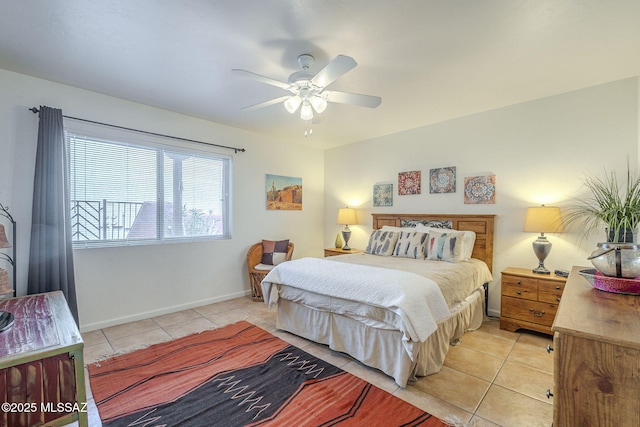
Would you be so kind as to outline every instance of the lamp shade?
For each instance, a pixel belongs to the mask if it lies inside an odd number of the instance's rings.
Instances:
[[[0,248],[10,248],[11,246],[7,238],[4,226],[0,223]]]
[[[296,112],[300,105],[302,101],[300,97],[298,96],[292,96],[285,100],[284,102],[284,106],[287,111],[292,114]]]
[[[357,222],[356,214],[355,209],[349,208],[340,208],[338,212],[336,223],[338,224],[342,224],[346,225],[351,224],[356,224]]]
[[[563,230],[561,214],[559,207],[545,206],[543,205],[539,207],[530,207],[527,211],[523,231],[527,232],[546,233],[562,232]]]
[[[3,269],[0,269],[0,295],[4,295],[6,294],[13,293],[13,289],[11,285],[10,284],[7,271]]]

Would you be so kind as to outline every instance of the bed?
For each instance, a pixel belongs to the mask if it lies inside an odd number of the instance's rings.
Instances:
[[[347,354],[364,364],[380,370],[391,377],[402,387],[415,378],[439,372],[451,344],[466,331],[479,328],[483,322],[487,298],[488,282],[492,280],[494,215],[434,214],[373,214],[373,233],[367,252],[375,253],[344,255],[322,259],[304,258],[277,265],[262,281],[264,300],[270,306],[277,305],[276,327]],[[387,246],[376,247],[378,237],[392,233],[407,235],[414,229],[423,233],[428,225],[427,244],[432,244],[431,258],[404,256],[381,254],[376,250],[387,251]],[[475,240],[467,249],[466,258],[459,262],[447,262],[439,259],[444,245],[436,246],[438,241],[451,242],[453,236],[463,236],[450,230],[465,231],[464,235],[475,234]]]

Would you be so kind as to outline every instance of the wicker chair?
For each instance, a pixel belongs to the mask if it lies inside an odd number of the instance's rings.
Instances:
[[[268,269],[255,269],[261,262],[263,254],[263,250],[262,241],[251,246],[247,254],[247,263],[250,285],[252,292],[252,298],[257,301],[263,301],[261,282],[270,270]],[[294,248],[294,243],[289,242],[285,261],[291,260]]]

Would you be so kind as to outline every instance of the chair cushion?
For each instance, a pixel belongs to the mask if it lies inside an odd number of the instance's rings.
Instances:
[[[277,265],[285,261],[287,255],[289,240],[285,240],[274,241],[268,240],[262,240],[263,249],[263,253],[261,263],[267,265]]]
[[[253,267],[255,270],[268,271],[272,270],[275,266],[273,265],[269,265],[261,263],[260,263]]]

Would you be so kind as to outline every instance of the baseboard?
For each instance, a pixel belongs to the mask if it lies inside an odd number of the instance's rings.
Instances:
[[[493,309],[489,309],[487,313],[489,317],[496,318],[498,318],[499,320],[500,315],[500,311]]]
[[[180,311],[229,300],[250,295],[250,291],[243,291],[235,293],[217,297],[194,301],[189,303],[166,307],[160,309],[137,313],[132,315],[124,316],[103,321],[85,324],[81,324],[80,329],[82,333],[109,327],[140,320],[146,319]]]

